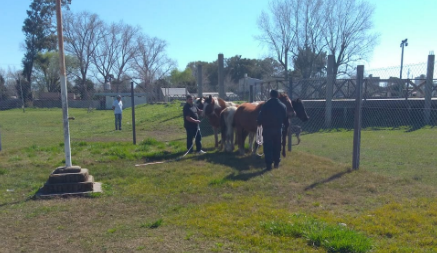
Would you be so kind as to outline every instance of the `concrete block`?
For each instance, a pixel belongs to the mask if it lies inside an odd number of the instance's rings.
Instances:
[[[49,184],[68,183],[81,182],[85,182],[88,178],[89,174],[88,169],[81,169],[79,173],[68,173],[56,174],[52,173],[49,177],[48,182]]]

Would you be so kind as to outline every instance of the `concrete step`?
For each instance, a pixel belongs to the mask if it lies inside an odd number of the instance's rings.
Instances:
[[[80,169],[80,171],[79,172],[71,173],[61,173],[57,174],[53,173],[49,176],[48,183],[51,184],[68,183],[83,182],[87,181],[89,174],[88,169],[83,168],[85,169]]]
[[[62,166],[64,167],[59,167],[51,173],[54,174],[71,173],[79,173],[81,171],[81,167],[79,166],[72,166],[68,167]]]
[[[81,182],[59,183],[55,183],[53,184],[48,182],[43,186],[42,191],[45,194],[50,194],[69,193],[82,192],[86,192],[93,191],[94,179],[92,175],[88,175],[86,181]]]

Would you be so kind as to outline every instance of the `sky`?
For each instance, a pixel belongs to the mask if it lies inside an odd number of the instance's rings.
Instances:
[[[269,50],[254,38],[261,33],[257,25],[257,20],[262,11],[268,11],[269,0],[123,0],[72,0],[70,7],[73,12],[87,11],[98,14],[105,22],[109,23],[122,21],[133,26],[140,26],[143,32],[149,36],[164,40],[168,43],[167,52],[168,56],[177,62],[179,70],[183,70],[189,62],[196,61],[212,62],[218,58],[218,54],[222,53],[226,59],[239,54],[244,58],[261,59],[270,55]],[[401,58],[401,40],[408,38],[408,45],[404,50],[404,65],[426,63],[429,52],[437,50],[437,35],[435,21],[435,12],[437,8],[437,0],[367,0],[376,7],[373,18],[374,24],[374,31],[380,34],[380,40],[374,51],[367,60],[362,62],[366,69],[374,69],[400,66]],[[1,0],[2,6],[0,10],[0,69],[20,69],[24,52],[23,48],[24,36],[21,29],[27,14],[31,0]]]

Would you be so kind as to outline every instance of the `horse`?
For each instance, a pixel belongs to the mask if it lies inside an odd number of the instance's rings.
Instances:
[[[249,145],[252,151],[253,156],[256,152],[258,146],[253,144],[253,140],[257,129],[257,118],[260,111],[262,107],[265,102],[263,101],[259,103],[244,103],[239,106],[236,111],[234,117],[234,126],[236,129],[236,136],[240,155],[244,155],[244,143],[246,138],[249,133]],[[286,106],[287,112],[287,116],[290,118],[296,116],[300,119],[305,122],[309,119],[302,102],[300,99],[298,99],[291,101],[287,95],[281,93],[278,98]],[[282,143],[283,149],[282,154],[285,158],[285,151],[286,137],[288,130],[287,128],[283,133],[282,139]]]
[[[237,106],[231,106],[227,107],[221,112],[220,117],[221,141],[220,151],[224,145],[224,150],[228,152],[232,152],[234,149],[234,130],[233,121],[235,113],[237,109]]]
[[[215,142],[215,147],[218,148],[218,129],[220,126],[220,115],[222,111],[226,108],[230,106],[236,106],[236,104],[232,102],[228,102],[220,98],[214,97],[213,98],[210,94],[208,97],[204,97],[203,100],[200,100],[201,106],[203,108],[200,108],[198,103],[198,108],[202,110],[201,115],[203,118],[204,116],[208,117],[210,123],[213,128],[214,132]]]

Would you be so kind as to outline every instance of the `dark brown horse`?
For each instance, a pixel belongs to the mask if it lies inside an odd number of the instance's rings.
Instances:
[[[197,104],[199,108],[200,109],[204,111],[201,114],[201,116],[205,116],[209,118],[208,119],[212,127],[213,127],[215,140],[215,146],[217,149],[218,145],[218,129],[220,126],[220,115],[222,111],[226,108],[230,106],[235,106],[235,104],[231,102],[227,102],[224,100],[220,98],[212,97],[210,94],[209,97],[204,97],[202,102],[202,100],[200,100],[196,101]]]
[[[239,149],[240,155],[244,155],[244,143],[246,138],[249,133],[249,145],[252,151],[252,155],[256,153],[257,145],[253,146],[253,141],[255,134],[257,130],[257,118],[262,106],[266,102],[262,102],[258,103],[244,103],[239,106],[235,113],[234,118],[234,126],[236,130],[236,136]],[[286,106],[287,110],[287,114],[289,118],[296,116],[303,121],[307,121],[309,118],[306,112],[302,102],[300,99],[298,99],[291,101],[288,96],[284,94],[280,94],[278,98]],[[285,151],[286,137],[288,129],[284,129],[282,141],[283,151],[282,153],[285,157]]]

